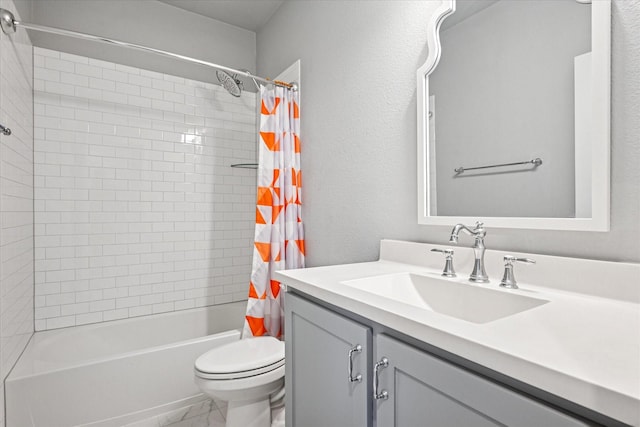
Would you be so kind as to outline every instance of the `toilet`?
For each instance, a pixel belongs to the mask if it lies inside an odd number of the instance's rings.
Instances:
[[[241,340],[218,347],[200,356],[195,362],[195,381],[202,392],[214,399],[228,402],[226,421],[226,427],[271,427],[271,404],[281,404],[283,395],[285,351],[283,342],[273,337],[265,336]]]

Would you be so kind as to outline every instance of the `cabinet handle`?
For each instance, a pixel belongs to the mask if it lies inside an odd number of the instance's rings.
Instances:
[[[375,400],[380,400],[380,399],[384,400],[388,399],[389,395],[385,389],[378,393],[379,384],[379,380],[378,375],[380,369],[388,367],[389,363],[388,358],[382,356],[382,359],[374,365],[374,385],[373,396]]]
[[[360,382],[362,379],[362,374],[357,374],[354,378],[353,373],[353,353],[360,353],[362,350],[362,346],[359,344],[349,350],[348,359],[348,376],[349,382],[353,383],[354,382]]]

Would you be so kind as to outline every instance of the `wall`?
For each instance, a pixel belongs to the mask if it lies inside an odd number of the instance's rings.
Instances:
[[[33,255],[33,128],[32,61],[32,47],[28,35],[24,32],[8,36],[0,31],[0,123],[12,129],[12,136],[0,135],[0,379],[2,383],[0,389],[0,426],[4,426],[4,380],[28,342],[34,330],[33,311],[34,294]],[[11,0],[0,0],[0,8],[13,9],[14,5]]]
[[[450,227],[417,225],[416,174],[416,70],[426,59],[426,23],[438,3],[418,1],[286,2],[258,35],[258,73],[266,75],[276,73],[297,59],[301,58],[304,87],[301,109],[302,164],[304,179],[303,195],[308,266],[371,260],[377,259],[380,238],[391,238],[447,244]],[[503,229],[489,229],[486,241],[489,248],[609,260],[640,261],[640,89],[640,0],[614,0],[612,9],[612,198],[611,231],[607,233]],[[471,241],[464,236],[459,244],[470,245]]]
[[[437,67],[429,77],[429,91],[436,99],[434,111],[437,170],[437,214],[450,216],[557,217],[568,218],[575,217],[574,57],[590,51],[591,7],[572,0],[544,2],[535,1],[497,2],[457,24],[441,32],[442,54]],[[543,158],[542,167],[520,166],[467,172],[456,176],[454,169],[461,166],[468,167],[524,161],[535,158]]]
[[[236,99],[219,86],[51,50],[35,48],[35,330],[57,328],[246,299],[248,280],[250,275],[255,203],[255,170],[230,168],[231,163],[255,162],[256,134],[255,95],[247,92]]]
[[[235,68],[255,71],[256,49],[256,33],[186,11],[155,0],[34,0],[33,23],[96,35],[163,50]],[[207,82],[217,82],[215,71],[207,67],[167,58],[150,53],[83,40],[37,32],[31,32],[34,45],[41,47],[84,56]],[[250,90],[255,90],[250,80],[244,85]]]

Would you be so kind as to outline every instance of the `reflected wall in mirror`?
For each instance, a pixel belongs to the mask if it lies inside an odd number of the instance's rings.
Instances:
[[[419,224],[445,224],[481,218],[488,227],[608,230],[609,200],[609,154],[610,4],[609,0],[596,0],[593,5],[573,0],[538,1],[534,0],[467,0],[456,3],[446,1],[441,15],[434,20],[435,44],[426,63],[418,72]]]

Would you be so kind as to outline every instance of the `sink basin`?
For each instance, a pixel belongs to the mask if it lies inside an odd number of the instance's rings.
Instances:
[[[549,301],[507,291],[495,290],[472,284],[461,283],[437,277],[407,273],[377,276],[341,282],[345,285],[416,307],[474,323],[485,323],[526,311],[544,304]]]

